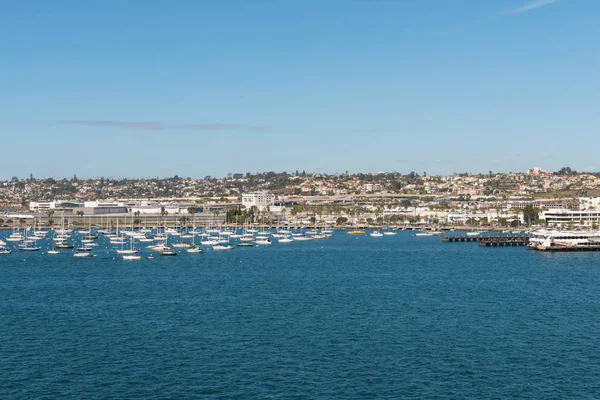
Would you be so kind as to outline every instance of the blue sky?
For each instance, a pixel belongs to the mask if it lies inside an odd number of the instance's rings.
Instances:
[[[351,0],[250,1],[134,0],[129,1],[26,0],[0,3],[0,131],[4,150],[0,159],[0,179],[18,177],[79,176],[143,177],[158,176],[223,176],[229,172],[288,171],[332,172],[425,171],[432,175],[458,172],[519,171],[535,166],[554,170],[566,165],[579,170],[599,170],[600,128],[600,2],[593,0],[524,1],[422,0],[355,1]]]

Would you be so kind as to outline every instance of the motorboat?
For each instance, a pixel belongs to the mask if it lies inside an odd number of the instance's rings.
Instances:
[[[218,245],[213,246],[213,250],[219,251],[226,250],[232,250],[234,247],[231,245],[218,244]]]

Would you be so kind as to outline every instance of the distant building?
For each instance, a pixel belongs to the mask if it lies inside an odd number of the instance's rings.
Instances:
[[[381,184],[377,184],[367,183],[362,186],[362,189],[368,192],[378,192],[383,190],[383,186]]]
[[[257,192],[253,193],[242,194],[242,205],[248,209],[252,207],[252,206],[256,206],[258,210],[262,210],[266,207],[274,204],[275,197],[274,194],[267,192]]]
[[[534,168],[526,170],[526,174],[535,176],[544,175],[548,174],[547,171],[542,169],[538,167],[534,167]]]

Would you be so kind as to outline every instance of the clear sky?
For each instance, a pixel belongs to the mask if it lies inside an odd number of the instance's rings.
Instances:
[[[288,171],[327,172],[427,171],[429,175],[458,172],[521,171],[534,166],[555,170],[566,165],[578,170],[600,170],[600,1],[594,0],[380,0],[263,0],[168,0],[92,1],[70,0],[0,1],[0,179],[18,177],[105,176],[115,177],[186,176],[223,176],[230,172]]]

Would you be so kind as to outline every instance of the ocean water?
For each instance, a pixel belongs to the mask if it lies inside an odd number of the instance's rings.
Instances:
[[[521,248],[479,248],[475,243],[442,243],[439,237],[416,237],[410,231],[382,239],[338,233],[331,239],[216,252],[124,262],[112,251],[100,248],[92,259],[76,259],[66,254],[18,253],[0,257],[0,398],[33,399],[187,399],[445,399],[474,398],[497,399],[600,399],[600,253],[544,254]]]

